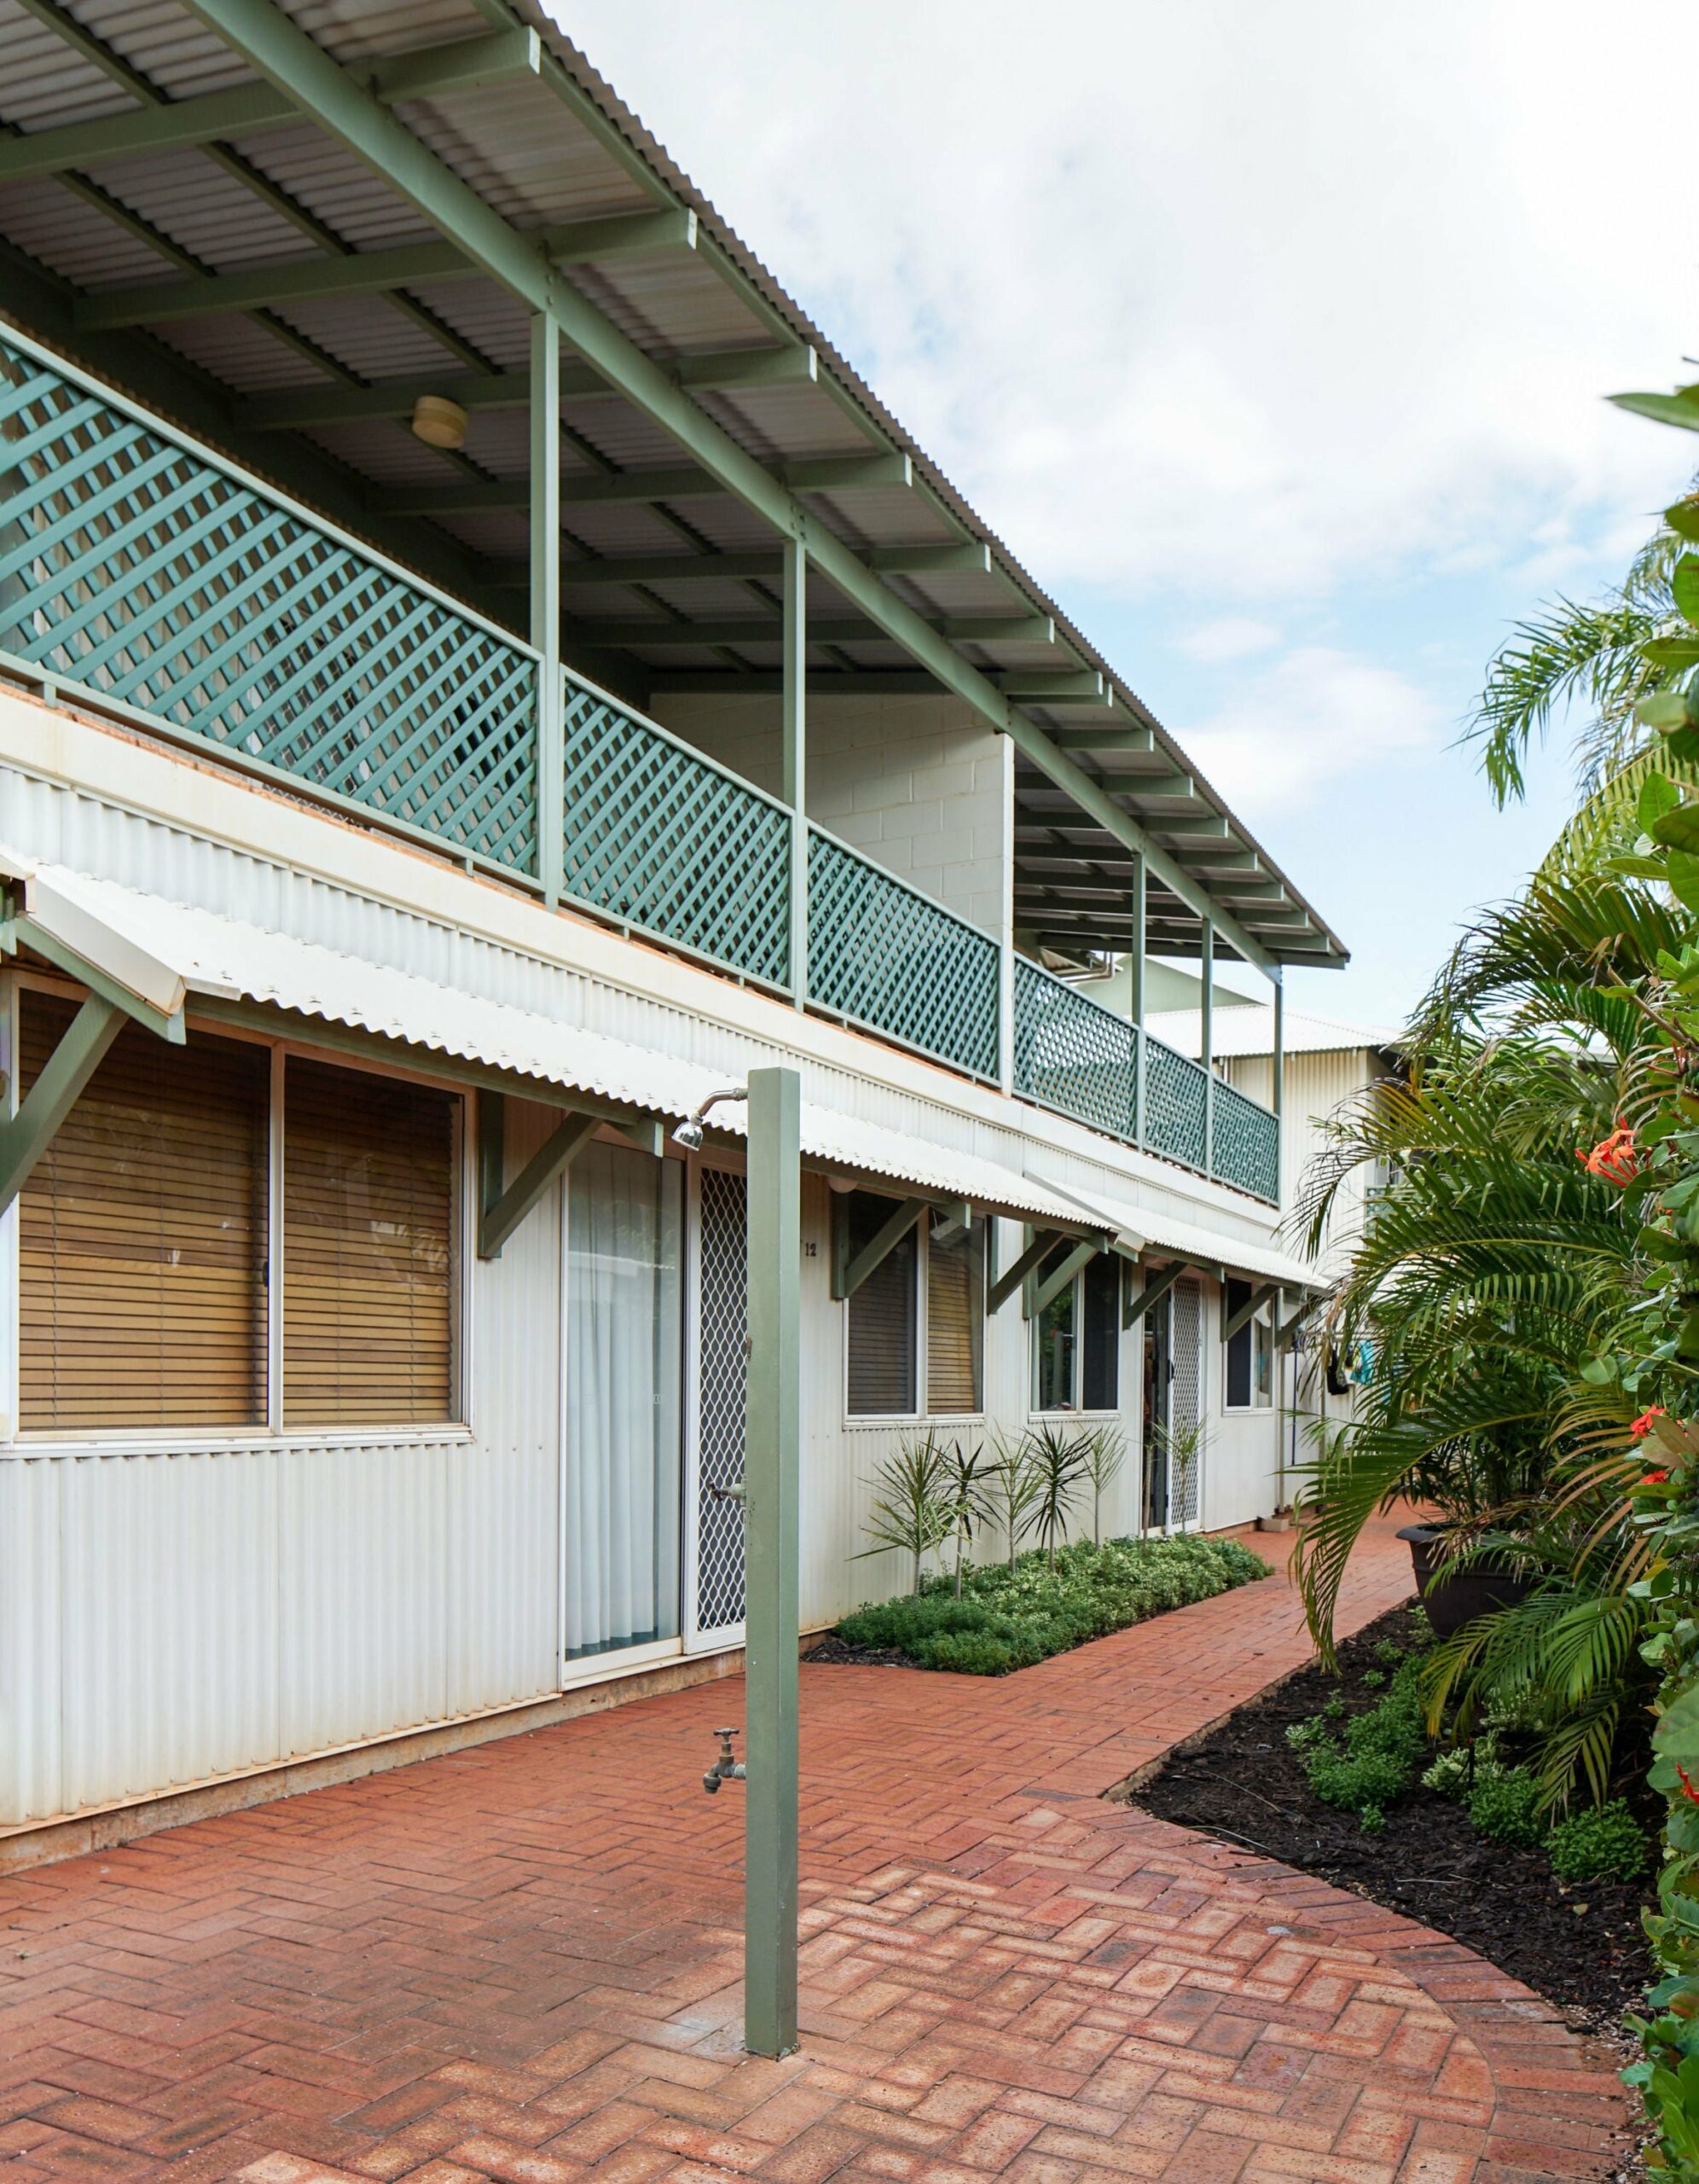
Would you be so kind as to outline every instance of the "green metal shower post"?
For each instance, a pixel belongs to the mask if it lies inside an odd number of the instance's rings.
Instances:
[[[1283,1127],[1284,1080],[1284,978],[1278,966],[1273,974],[1273,1040],[1270,1103],[1275,1119],[1275,1174],[1274,1194],[1277,1207],[1282,1204],[1284,1186]]]
[[[551,312],[541,311],[532,316],[531,357],[530,633],[532,645],[541,656],[536,723],[537,875],[551,907],[560,898],[564,839],[564,733],[560,641],[560,348],[559,323]]]
[[[1145,961],[1147,944],[1147,897],[1145,859],[1140,854],[1134,859],[1129,974],[1129,1018],[1134,1028],[1135,1049],[1134,1102],[1134,1137],[1141,1148],[1145,1142]]]
[[[1212,921],[1206,917],[1201,925],[1200,958],[1202,978],[1200,1004],[1200,1041],[1202,1065],[1205,1072],[1204,1099],[1204,1175],[1215,1177],[1215,1080],[1213,1037],[1213,982],[1215,930]]]
[[[800,1078],[793,1069],[752,1069],[748,1077],[747,1202],[747,1321],[749,1336],[745,1467],[746,1575],[745,2045],[750,2053],[778,2058],[797,2047],[798,1450],[800,1422]]]
[[[783,543],[782,699],[782,796],[792,814],[789,903],[790,981],[797,1008],[805,1007],[808,985],[808,836],[806,816],[806,602],[807,553],[801,537],[787,537]]]

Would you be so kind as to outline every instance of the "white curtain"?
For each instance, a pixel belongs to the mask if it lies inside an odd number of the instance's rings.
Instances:
[[[681,1376],[681,1164],[598,1142],[587,1148],[570,1171],[566,1286],[565,1647],[569,1658],[593,1654],[676,1635],[680,1629]]]

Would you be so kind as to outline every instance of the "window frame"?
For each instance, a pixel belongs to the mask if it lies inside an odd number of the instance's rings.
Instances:
[[[475,1164],[467,1158],[476,1092],[440,1075],[234,1021],[191,1005],[186,1011],[187,1031],[268,1048],[271,1052],[268,1118],[266,1293],[266,1422],[212,1430],[136,1426],[101,1432],[24,1429],[20,1423],[21,1274],[18,1200],[0,1215],[0,1456],[88,1450],[138,1455],[370,1446],[460,1444],[473,1439],[470,1267],[476,1243]],[[453,1134],[449,1224],[454,1260],[449,1310],[451,1357],[449,1416],[441,1420],[316,1428],[309,1425],[282,1426],[282,1313],[271,1308],[281,1290],[283,1233],[281,1196],[284,1147],[283,1072],[289,1056],[420,1086],[450,1096]],[[23,965],[0,974],[0,1065],[6,1072],[3,1113],[15,1115],[19,1103],[17,1061],[23,993],[32,990],[75,1002],[87,997],[87,989],[67,977]]]
[[[914,1339],[913,1365],[917,1408],[910,1412],[858,1413],[850,1410],[850,1317],[854,1298],[839,1299],[840,1407],[843,1430],[850,1432],[933,1424],[949,1426],[982,1424],[985,1421],[986,1333],[991,1320],[985,1309],[991,1216],[976,1212],[972,1219],[980,1231],[982,1258],[980,1291],[979,1407],[972,1411],[936,1411],[930,1408],[929,1335],[930,1288],[928,1276],[933,1216],[943,1208],[934,1208],[916,1223]],[[900,1202],[900,1194],[856,1185],[856,1189],[869,1188],[869,1194],[888,1198],[894,1210]],[[839,1218],[834,1206],[831,1218]]]
[[[1039,1351],[1040,1320],[1036,1315],[1029,1320],[1027,1397],[1029,1420],[1035,1425],[1061,1418],[1104,1423],[1124,1417],[1125,1351],[1128,1330],[1124,1324],[1126,1270],[1117,1254],[1110,1253],[1119,1270],[1113,1338],[1117,1403],[1109,1409],[1086,1409],[1079,1400],[1084,1385],[1086,1327],[1085,1289],[1086,1268],[1081,1268],[1071,1280],[1075,1331],[1072,1380],[1073,1404],[1067,1409],[1041,1409],[1038,1405],[1040,1361]],[[1061,1240],[1070,1246],[1075,1239]]]
[[[1220,1340],[1221,1409],[1224,1416],[1244,1417],[1273,1414],[1279,1407],[1275,1400],[1276,1362],[1273,1349],[1273,1331],[1269,1320],[1273,1300],[1266,1300],[1239,1332],[1249,1338],[1247,1364],[1249,1399],[1242,1403],[1231,1401],[1232,1344],[1238,1337]],[[1230,1292],[1237,1287],[1253,1292],[1257,1283],[1231,1276],[1221,1285],[1218,1300],[1217,1334],[1236,1307]],[[1267,1397],[1257,1400],[1257,1365],[1259,1351],[1267,1358],[1268,1374]]]

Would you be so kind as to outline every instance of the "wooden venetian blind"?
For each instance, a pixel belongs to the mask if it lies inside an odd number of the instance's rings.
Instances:
[[[291,1057],[285,1070],[283,1220],[283,1412],[290,1427],[433,1422],[449,1420],[453,1408],[454,1199],[454,1095],[393,1079]]]
[[[263,1423],[265,1411],[265,1290],[269,1052],[258,1045],[194,1034],[178,1048],[138,1025],[123,1031],[68,1115],[20,1197],[21,1423],[26,1430],[59,1432],[226,1427]],[[27,1091],[75,1014],[74,1004],[29,990],[23,994],[20,1075]]]
[[[849,1415],[904,1416],[915,1413],[918,1239],[912,1229],[849,1299],[847,1307],[846,1409]],[[896,1201],[873,1193],[856,1192],[847,1201],[851,1256],[875,1237],[895,1210]]]
[[[971,1414],[982,1409],[983,1284],[984,1223],[976,1220],[967,1233],[951,1244],[941,1246],[936,1234],[929,1237],[927,1257],[927,1410],[937,1415]]]

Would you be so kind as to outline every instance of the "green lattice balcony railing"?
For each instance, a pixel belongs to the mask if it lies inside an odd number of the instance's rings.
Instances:
[[[1215,1168],[1218,1176],[1271,1202],[1278,1202],[1279,1188],[1279,1120],[1270,1112],[1230,1085],[1218,1081],[1215,1088],[1213,1131]]]
[[[1145,1063],[1145,1142],[1148,1147],[1201,1171],[1206,1167],[1208,1074],[1200,1065],[1147,1034]]]
[[[1126,1140],[1136,1140],[1138,1095],[1137,1032],[1129,1023],[1064,981],[1019,957],[1015,962],[1014,1081],[1016,1091]]]
[[[1220,1079],[1214,1085],[1213,1163],[1209,1162],[1210,1079],[1201,1066],[1147,1034],[1144,1034],[1143,1129],[1139,1128],[1139,1033],[1125,1019],[1034,964],[1018,957],[1014,967],[1014,1089],[1019,1094],[1130,1142],[1134,1142],[1275,1204],[1279,1194],[1279,1125],[1274,1115]]]
[[[96,694],[101,702],[310,786],[316,792],[519,873],[536,874],[537,658],[512,638],[30,344],[0,334],[0,652],[36,672]]]
[[[1000,950],[996,941],[811,825],[808,857],[809,996],[821,1007],[981,1077],[994,1080],[998,1073]]]
[[[781,989],[790,985],[789,910],[791,815],[786,807],[707,759],[606,694],[570,676],[565,678],[563,888],[569,895],[626,924],[639,926],[711,961]]]

